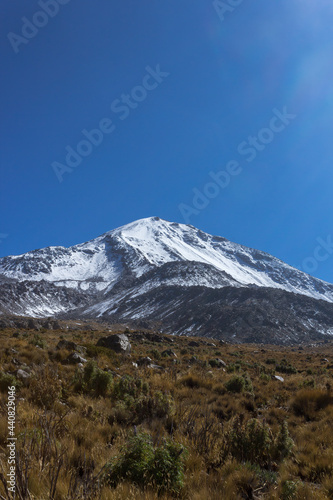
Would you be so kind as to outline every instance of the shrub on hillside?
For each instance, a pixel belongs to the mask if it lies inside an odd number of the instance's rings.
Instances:
[[[42,408],[49,410],[53,407],[56,402],[60,397],[62,392],[62,385],[57,373],[53,368],[48,365],[41,367],[31,379],[29,389],[30,389],[29,400],[33,403]]]
[[[244,391],[245,387],[245,379],[241,376],[235,375],[225,383],[226,389],[230,392],[236,393],[240,393]]]
[[[325,408],[330,404],[333,404],[333,398],[330,392],[325,390],[317,389],[302,389],[297,393],[292,402],[291,406],[293,410],[296,415],[305,417],[308,420],[315,419],[317,412]]]
[[[285,458],[290,455],[294,444],[289,435],[287,421],[282,424],[278,433],[275,437],[268,425],[255,418],[251,419],[244,423],[241,418],[236,417],[229,432],[225,435],[225,452],[231,455],[241,462],[248,462],[259,465],[261,467],[269,467],[274,460],[282,461]]]
[[[36,334],[35,333],[33,337],[29,342],[29,344],[33,345],[36,347],[42,348],[42,349],[46,347],[46,343],[41,336],[42,335]]]
[[[0,392],[8,392],[8,388],[12,386],[17,386],[18,384],[18,382],[15,376],[13,375],[2,372],[0,372]]]
[[[275,368],[277,372],[288,374],[295,374],[297,373],[297,369],[285,359],[282,359],[281,363],[276,365],[276,368]]]
[[[112,459],[106,468],[105,481],[115,488],[121,481],[129,481],[142,488],[149,484],[156,488],[160,493],[178,494],[183,487],[184,482],[183,463],[184,448],[181,445],[170,440],[166,440],[159,446],[154,446],[152,439],[150,435],[142,432],[129,438],[120,455]]]
[[[107,394],[112,384],[113,378],[111,373],[102,370],[98,368],[97,364],[94,360],[90,360],[85,366],[83,372],[81,370],[77,370],[73,380],[75,391],[80,392],[89,393],[96,396],[101,396],[106,397]]]

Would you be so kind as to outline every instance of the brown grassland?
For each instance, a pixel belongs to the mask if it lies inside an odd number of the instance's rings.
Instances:
[[[130,331],[131,355],[117,354],[103,347],[96,347],[97,339],[110,334],[102,330],[82,331],[73,329],[37,332],[26,330],[3,329],[0,333],[0,498],[11,498],[7,488],[8,455],[7,394],[8,386],[16,385],[17,398],[16,417],[16,499],[97,499],[108,500],[178,498],[195,500],[248,499],[333,499],[333,341],[309,346],[280,347],[265,345],[237,345],[206,339],[162,336],[162,342],[132,340]],[[88,361],[81,366],[66,363],[70,350],[55,348],[61,337],[86,348],[80,353]],[[160,368],[134,365],[141,356],[149,356]],[[20,367],[30,375],[25,381],[15,376]],[[188,346],[194,339],[200,346]],[[161,354],[170,349],[175,353]]]

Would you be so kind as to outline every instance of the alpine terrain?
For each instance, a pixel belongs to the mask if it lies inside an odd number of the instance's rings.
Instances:
[[[154,327],[165,333],[214,337],[236,342],[260,342],[277,344],[307,342],[333,335],[333,285],[310,276],[266,253],[233,243],[222,237],[209,235],[192,226],[169,222],[156,217],[139,220],[106,233],[90,241],[67,248],[58,246],[32,251],[22,255],[0,258],[0,314],[4,317],[8,315],[27,316],[38,318],[49,317],[78,319],[91,318],[145,328]]]

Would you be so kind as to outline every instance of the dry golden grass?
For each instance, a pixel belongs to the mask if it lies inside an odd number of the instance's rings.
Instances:
[[[149,433],[157,447],[166,437],[186,448],[184,483],[178,497],[191,500],[250,499],[333,499],[333,395],[333,343],[320,344],[302,349],[272,346],[218,344],[197,348],[189,346],[190,338],[173,338],[173,344],[132,341],[132,356],[122,356],[94,346],[99,338],[110,333],[100,329],[93,331],[66,331],[22,332],[19,338],[13,337],[14,329],[0,332],[0,457],[5,471],[7,453],[6,386],[9,374],[21,367],[32,373],[27,385],[20,383],[17,387],[17,445],[20,467],[27,467],[27,477],[19,473],[22,485],[29,493],[21,493],[21,498],[46,499],[89,499],[112,500],[173,498],[171,493],[158,496],[157,488],[149,484],[143,489],[125,480],[113,488],[102,482],[104,466],[114,458],[121,456],[129,435],[142,430]],[[82,369],[65,363],[70,351],[55,349],[61,336],[86,347],[86,358],[95,362],[95,374],[111,370],[113,382],[98,393],[95,386],[99,379],[84,380]],[[288,422],[289,433],[294,445],[284,457],[275,450],[283,422]],[[262,439],[267,439],[267,458],[259,464],[253,458],[262,428]],[[149,356],[164,369],[160,371],[145,367],[137,368],[132,363],[142,356]],[[257,437],[246,434],[247,423],[252,420],[256,423]],[[215,368],[213,360],[221,358],[226,364],[225,368]],[[171,347],[178,358],[163,356],[162,352]],[[0,475],[0,494],[6,499],[5,484]],[[274,379],[274,375],[283,376],[284,382]]]

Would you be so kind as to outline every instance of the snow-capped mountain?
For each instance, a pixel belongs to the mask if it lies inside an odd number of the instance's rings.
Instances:
[[[68,248],[60,247],[50,247],[17,256],[10,256],[0,259],[0,312],[41,317],[65,314],[75,317],[97,317],[126,322],[141,321],[160,322],[162,328],[176,333],[207,334],[207,309],[214,323],[231,307],[235,311],[240,297],[263,297],[259,301],[271,302],[271,297],[289,297],[287,309],[293,304],[289,314],[297,316],[295,305],[303,301],[324,309],[328,318],[333,310],[333,285],[314,278],[290,266],[269,254],[233,243],[221,237],[209,235],[191,226],[175,223],[154,217],[139,220],[106,233],[88,242]],[[299,312],[299,320],[309,330],[317,329],[321,333],[333,333],[333,313],[331,323],[326,318],[323,326],[315,317],[307,318],[307,314]],[[191,303],[196,303],[195,320],[186,315],[186,307],[191,310]],[[216,334],[225,333],[222,327],[220,332],[215,324],[213,329]],[[196,310],[202,310],[202,322],[196,315]],[[230,323],[231,335],[236,329]]]

